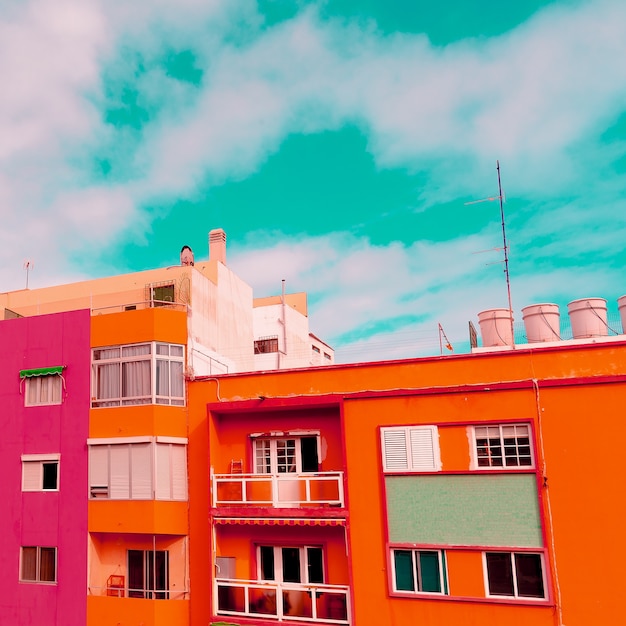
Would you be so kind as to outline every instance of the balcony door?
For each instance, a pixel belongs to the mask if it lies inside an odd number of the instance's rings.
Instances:
[[[129,588],[128,593],[129,597],[153,599],[169,599],[169,552],[161,550],[128,550],[128,574]]]
[[[279,583],[300,584],[324,584],[322,548],[313,546],[295,547],[269,546],[258,546],[258,579],[266,581],[274,581]]]
[[[254,439],[255,474],[277,474],[317,472],[319,468],[318,445],[318,436],[303,436],[305,437]]]

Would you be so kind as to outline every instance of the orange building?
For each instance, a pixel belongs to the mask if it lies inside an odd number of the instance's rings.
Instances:
[[[583,626],[617,623],[622,603],[609,582],[621,580],[621,563],[626,555],[618,506],[622,479],[621,444],[626,432],[620,409],[626,402],[626,339],[622,336],[476,351],[472,354],[289,371],[228,375],[193,381],[189,390],[189,441],[191,622],[195,624],[354,624],[358,626],[425,624]]]

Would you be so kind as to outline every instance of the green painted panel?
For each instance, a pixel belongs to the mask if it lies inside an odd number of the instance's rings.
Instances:
[[[535,476],[524,474],[504,474],[440,475],[422,476],[385,476],[390,543],[399,543],[505,546],[538,548],[543,546]]]

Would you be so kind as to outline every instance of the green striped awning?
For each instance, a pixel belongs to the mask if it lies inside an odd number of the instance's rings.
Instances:
[[[27,378],[31,377],[44,376],[56,374],[61,374],[65,366],[56,366],[54,367],[50,367],[30,369],[20,370],[20,378]]]

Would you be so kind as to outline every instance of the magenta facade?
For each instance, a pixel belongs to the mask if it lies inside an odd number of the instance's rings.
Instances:
[[[86,619],[87,525],[87,451],[90,381],[90,313],[85,310],[0,321],[0,343],[2,350],[0,361],[0,426],[2,441],[1,469],[3,477],[1,491],[3,514],[0,518],[0,547],[3,594],[0,603],[0,623],[15,626],[84,626]],[[26,406],[27,379],[39,378],[39,382],[55,377],[56,386],[59,374],[34,376],[33,370],[62,366],[60,402],[49,402],[44,393],[42,405]],[[58,462],[55,477],[54,458]]]

